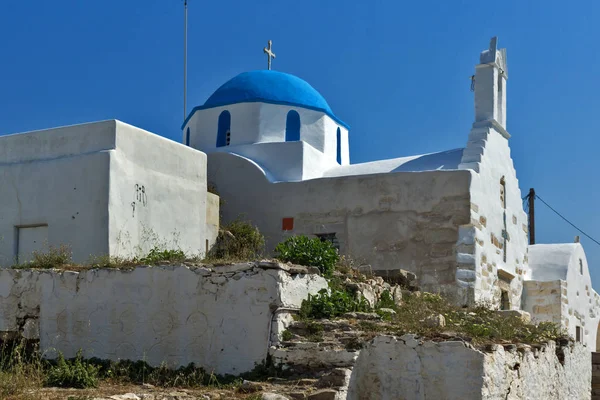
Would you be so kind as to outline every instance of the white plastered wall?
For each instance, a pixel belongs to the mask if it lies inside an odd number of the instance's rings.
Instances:
[[[67,245],[72,249],[74,262],[85,262],[94,256],[112,255],[127,256],[146,251],[154,245],[161,244],[179,247],[190,254],[199,254],[205,249],[206,223],[206,155],[200,152],[121,122],[113,120],[8,136],[0,138],[0,191],[3,195],[0,201],[0,266],[13,265],[18,249],[19,227],[47,226],[49,246]]]
[[[522,207],[522,197],[510,152],[508,135],[502,128],[490,126],[473,127],[459,168],[475,170],[471,188],[471,224],[461,228],[463,241],[459,245],[459,269],[457,277],[462,285],[474,288],[474,301],[491,301],[496,307],[500,305],[500,289],[498,280],[499,274],[510,281],[510,309],[521,309],[521,296],[524,277],[528,270],[527,251],[528,242],[527,233],[527,216]],[[504,210],[501,198],[501,181],[504,177],[506,207]],[[504,261],[504,241],[503,232],[505,228],[508,235],[506,261]],[[503,221],[506,215],[506,225]]]
[[[75,357],[78,350],[82,350],[85,358],[97,357],[101,359],[144,361],[156,367],[164,363],[169,367],[187,366],[191,363],[217,374],[238,374],[249,371],[266,359],[270,343],[269,338],[275,311],[279,308],[299,308],[303,299],[327,287],[327,281],[323,277],[313,274],[291,274],[278,269],[261,269],[246,263],[224,267],[223,273],[205,268],[188,268],[184,266],[139,267],[132,270],[98,269],[77,272],[50,270],[0,270],[0,332],[21,333],[25,321],[39,327],[40,349],[46,358],[54,358],[59,350],[68,358]]]
[[[206,175],[206,155],[189,147],[177,143],[116,120],[116,150],[110,152],[109,243],[111,255],[126,256],[145,254],[153,247],[180,249],[190,255],[203,255],[205,251],[207,194]]]
[[[48,245],[56,247],[63,245],[71,246],[74,259],[81,261],[87,260],[90,254],[108,254],[108,220],[109,150],[115,146],[114,121],[101,122],[12,135],[0,138],[0,231],[0,266],[6,267],[15,263],[18,249],[18,227],[48,225]]]

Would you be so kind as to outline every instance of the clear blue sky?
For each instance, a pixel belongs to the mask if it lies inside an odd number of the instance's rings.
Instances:
[[[473,97],[468,85],[480,52],[487,47],[491,36],[499,35],[499,46],[508,48],[508,122],[513,157],[523,193],[534,186],[539,195],[600,241],[600,189],[597,176],[600,115],[600,52],[597,41],[600,36],[600,2],[526,1],[372,1],[310,0],[211,1],[189,0],[189,109],[204,102],[219,85],[241,71],[265,68],[267,61],[261,50],[271,38],[277,55],[273,68],[298,75],[320,91],[338,116],[351,125],[351,161],[358,162],[464,147],[473,118]],[[115,118],[179,141],[182,118],[182,0],[27,0],[0,3],[0,134]],[[537,207],[537,242],[571,242],[577,232],[539,203]],[[596,290],[600,290],[600,247],[583,237]]]

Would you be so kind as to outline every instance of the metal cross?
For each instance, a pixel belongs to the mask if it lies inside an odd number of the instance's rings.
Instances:
[[[268,43],[268,49],[266,46],[263,50],[266,55],[267,53],[268,59],[268,70],[271,70],[271,64],[272,58],[276,58],[275,52],[274,54],[272,51],[272,40],[269,40]]]

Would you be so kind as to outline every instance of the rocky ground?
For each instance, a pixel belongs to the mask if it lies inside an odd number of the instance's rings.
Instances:
[[[94,389],[71,389],[49,388],[38,389],[23,393],[16,397],[10,397],[6,399],[57,400],[215,400],[236,399],[259,400],[293,400],[298,399],[321,400],[333,400],[338,392],[333,389],[323,388],[318,379],[275,379],[268,382],[250,382],[246,381],[240,385],[218,388],[187,389],[169,388],[158,388],[151,385],[138,385],[110,384],[105,383]]]

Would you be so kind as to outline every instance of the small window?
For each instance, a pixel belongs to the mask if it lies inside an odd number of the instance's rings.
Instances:
[[[580,326],[576,326],[576,342],[582,342],[582,328]]]
[[[300,141],[300,129],[301,125],[300,116],[297,111],[292,110],[287,113],[285,138],[286,142],[291,141]]]
[[[503,310],[510,310],[510,302],[509,295],[508,291],[504,290],[501,290],[500,309]]]
[[[320,240],[324,242],[325,241],[332,243],[333,247],[337,249],[339,252],[339,242],[336,236],[336,233],[326,233],[324,234],[316,234],[316,235]]]
[[[341,157],[341,131],[339,127],[337,129],[336,142],[337,140],[337,161],[340,166],[342,162]]]
[[[583,265],[581,257],[579,260],[580,274],[583,275]]]
[[[500,181],[500,196],[501,204],[504,209],[506,209],[506,188],[505,179],[503,176]]]
[[[231,131],[230,133],[231,125],[231,114],[225,110],[219,115],[218,124],[218,129],[217,136],[216,147],[220,147],[229,146],[231,139]]]

